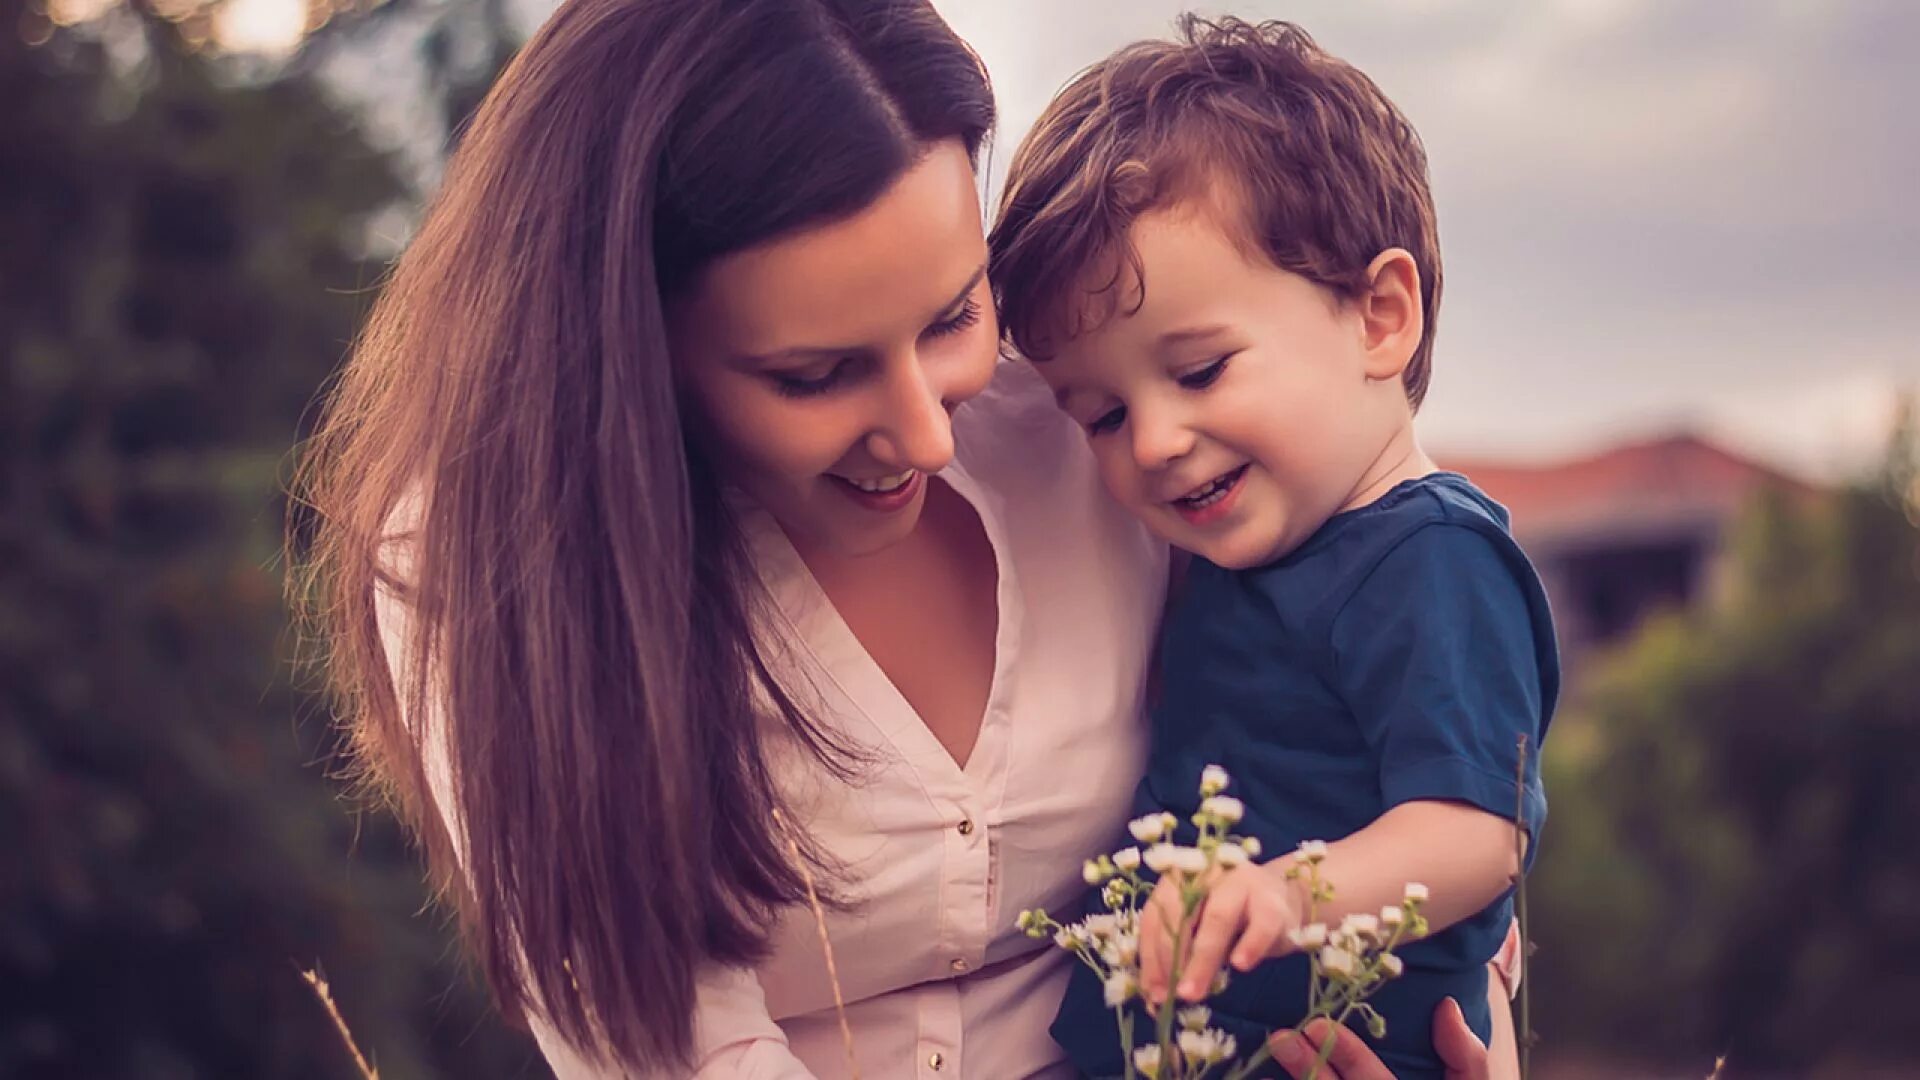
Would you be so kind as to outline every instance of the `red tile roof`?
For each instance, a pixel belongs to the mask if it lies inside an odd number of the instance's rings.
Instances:
[[[1764,487],[1775,486],[1802,495],[1815,490],[1803,482],[1692,435],[1682,434],[1612,448],[1590,456],[1543,465],[1491,459],[1441,458],[1440,466],[1463,473],[1513,513],[1515,531],[1522,535],[1557,537],[1577,533],[1606,533],[1644,528],[1718,524],[1739,510],[1749,498]]]

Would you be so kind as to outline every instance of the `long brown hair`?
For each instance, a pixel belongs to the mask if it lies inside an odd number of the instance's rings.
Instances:
[[[767,739],[794,740],[831,766],[837,748],[778,685],[751,632],[757,600],[743,540],[677,396],[662,309],[715,258],[864,208],[937,140],[958,137],[974,152],[992,124],[992,96],[980,63],[923,0],[569,0],[510,64],[476,114],[416,237],[395,267],[304,456],[298,494],[312,529],[296,591],[315,623],[358,764],[420,837],[504,1011],[536,1010],[591,1059],[649,1066],[687,1059],[697,970],[705,964],[750,964],[762,956],[773,911],[805,894],[771,814],[779,800],[764,756]],[[402,671],[389,672],[376,619],[376,590],[398,594],[408,611]],[[426,775],[441,746],[450,764],[451,831],[443,828]]]

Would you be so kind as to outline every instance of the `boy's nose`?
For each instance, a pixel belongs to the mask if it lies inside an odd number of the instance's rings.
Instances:
[[[1150,471],[1164,468],[1191,452],[1195,441],[1192,432],[1182,425],[1167,418],[1144,415],[1137,411],[1130,417],[1132,432],[1131,448],[1136,465],[1141,469]]]

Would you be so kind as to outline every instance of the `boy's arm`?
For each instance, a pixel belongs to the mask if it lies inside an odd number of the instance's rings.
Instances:
[[[1370,825],[1329,846],[1320,868],[1321,877],[1334,887],[1334,899],[1321,905],[1315,920],[1332,925],[1348,914],[1373,913],[1402,901],[1408,882],[1428,886],[1430,897],[1421,908],[1435,934],[1485,909],[1510,888],[1518,871],[1514,823],[1466,803],[1420,799],[1392,807]],[[1261,866],[1259,870],[1281,880],[1296,858],[1291,853]],[[1294,882],[1303,915],[1306,909],[1304,879]],[[1270,956],[1292,951],[1284,935]]]
[[[1421,909],[1435,934],[1485,909],[1510,887],[1517,870],[1514,823],[1462,802],[1419,800],[1396,805],[1366,827],[1327,848],[1319,876],[1334,887],[1334,897],[1313,910],[1305,877],[1287,878],[1297,859],[1293,852],[1263,864],[1232,870],[1214,886],[1194,928],[1176,995],[1183,1000],[1201,1001],[1224,963],[1244,972],[1265,959],[1295,951],[1288,932],[1315,921],[1333,925],[1348,914],[1374,914],[1403,900],[1409,882],[1427,886],[1429,897]],[[1141,938],[1143,990],[1150,1002],[1163,1002],[1171,949],[1167,927],[1178,924],[1178,887],[1168,882],[1154,892]]]

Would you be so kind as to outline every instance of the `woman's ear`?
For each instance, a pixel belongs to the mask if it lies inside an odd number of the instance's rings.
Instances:
[[[1423,336],[1424,321],[1419,270],[1412,255],[1403,248],[1391,248],[1377,255],[1367,270],[1369,290],[1356,301],[1361,316],[1367,376],[1372,379],[1400,379]]]

